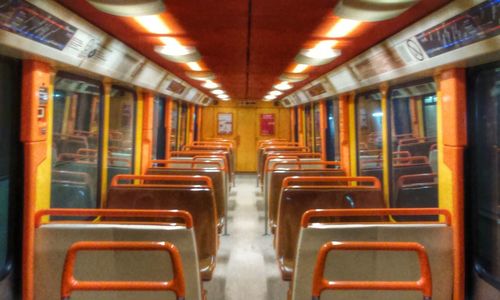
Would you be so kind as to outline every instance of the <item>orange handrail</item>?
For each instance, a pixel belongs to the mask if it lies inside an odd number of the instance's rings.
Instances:
[[[347,183],[351,182],[360,183],[372,183],[372,186],[334,186],[337,188],[347,188],[370,189],[380,189],[381,185],[380,181],[376,177],[366,176],[353,177],[339,176],[291,176],[284,179],[282,184],[282,188],[286,188],[290,186],[295,182],[330,182],[342,182]]]
[[[298,165],[298,170],[302,170],[301,166],[304,165],[317,165],[332,166],[336,166],[340,167],[342,166],[340,162],[336,161],[303,161],[297,160],[299,161],[281,161],[276,163],[266,171],[273,171],[278,169],[278,166],[291,165],[291,164],[296,165]]]
[[[426,173],[422,174],[416,174],[404,175],[400,176],[397,182],[397,186],[398,188],[409,184],[430,184],[435,183],[435,179],[437,178],[437,174],[433,173]]]
[[[302,216],[301,222],[301,226],[305,228],[309,225],[312,218],[321,217],[349,217],[372,216],[390,216],[394,215],[405,216],[418,216],[441,215],[445,217],[445,223],[447,226],[451,226],[452,215],[447,209],[431,208],[383,208],[381,209],[315,209],[306,211]]]
[[[430,300],[432,297],[432,281],[429,261],[425,247],[418,243],[410,242],[336,242],[332,241],[324,244],[320,249],[314,270],[313,276],[312,299],[319,300],[321,293],[325,290],[414,290],[421,291],[424,296],[424,300]],[[324,274],[328,253],[334,250],[384,251],[401,251],[416,252],[418,256],[420,268],[420,279],[416,281],[329,281],[324,278]]]
[[[217,168],[211,168],[223,171],[227,170],[218,162],[214,161],[200,161],[190,160],[186,161],[180,160],[152,160],[150,165],[154,168],[158,168],[171,169],[173,168],[178,169],[207,169],[205,168],[196,168],[195,165],[201,165],[199,164],[208,165],[212,165],[216,167]],[[186,168],[168,167],[169,164],[190,164],[192,168]],[[164,164],[165,166],[166,167],[162,167],[154,166],[154,164]]]
[[[226,167],[228,166],[227,157],[224,155],[195,155],[194,157],[193,155],[193,160],[200,159],[198,158],[205,159],[212,159],[216,158],[218,159],[222,159],[223,161],[224,166]]]
[[[65,300],[69,299],[73,291],[173,291],[179,300],[184,299],[185,295],[185,284],[184,273],[180,254],[178,250],[173,244],[166,242],[90,242],[87,241],[74,243],[69,249],[67,253],[64,265],[61,287],[61,299]],[[74,271],[77,252],[84,251],[111,251],[164,251],[169,253],[171,260],[173,271],[173,276],[172,280],[163,282],[155,281],[80,281],[74,278]]]
[[[181,181],[179,182],[188,181],[198,181],[203,183],[209,188],[213,188],[213,184],[211,178],[206,176],[194,175],[136,175],[120,174],[113,177],[111,187],[136,187],[134,186],[143,187],[173,187],[172,185],[150,184],[119,184],[119,180],[136,180],[159,181]]]
[[[57,208],[53,209],[46,209],[37,211],[35,215],[35,228],[39,228],[42,224],[43,217],[48,216],[86,217],[111,217],[134,218],[178,218],[183,220],[187,229],[192,228],[193,224],[193,220],[191,215],[189,212],[181,210],[147,210],[125,209],[60,209]]]
[[[172,151],[170,156],[173,157],[181,157],[185,156],[189,157],[197,155],[227,155],[229,152],[226,150],[207,150],[203,151],[199,150],[195,151],[188,150],[190,151]]]

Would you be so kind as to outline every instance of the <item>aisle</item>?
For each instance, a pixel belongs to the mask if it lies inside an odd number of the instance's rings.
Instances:
[[[263,200],[260,194],[260,188],[255,187],[256,175],[238,175],[236,179],[236,186],[233,190],[229,199],[229,236],[222,236],[217,262],[217,266],[212,281],[204,284],[209,300],[285,300],[288,285],[281,280],[278,267],[276,263],[274,250],[272,244],[273,236],[263,236],[264,224]]]

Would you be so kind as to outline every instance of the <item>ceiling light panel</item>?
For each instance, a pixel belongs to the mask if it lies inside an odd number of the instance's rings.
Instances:
[[[367,21],[371,22],[382,21],[394,18],[400,15],[418,2],[418,0],[341,0],[336,6],[334,11],[335,15],[344,18],[361,21]]]
[[[163,20],[159,15],[150,15],[146,16],[134,17],[134,20],[146,30],[151,33],[156,34],[163,34],[163,35],[171,33],[171,31],[164,21]]]
[[[159,14],[165,11],[165,6],[162,0],[119,0],[121,1],[113,0],[88,0],[86,1],[99,10],[106,13],[118,16],[143,16]]]
[[[274,84],[274,88],[276,88],[278,90],[283,91],[288,90],[294,87],[287,82],[285,81],[279,84],[275,85]]]
[[[214,89],[220,87],[220,85],[214,82],[209,80],[210,81],[207,81],[201,85],[203,87],[207,89]]]
[[[278,96],[283,94],[282,92],[274,90],[274,91],[269,92],[269,95]]]

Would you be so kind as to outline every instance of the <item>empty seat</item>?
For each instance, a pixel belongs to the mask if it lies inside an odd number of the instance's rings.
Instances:
[[[153,160],[152,164],[157,166],[146,169],[146,175],[200,175],[210,177],[213,185],[217,211],[217,216],[221,227],[227,218],[228,184],[226,170],[220,166],[219,162],[213,161],[198,161],[194,160],[190,162],[192,167],[177,167],[179,161],[159,160]]]
[[[310,300],[313,283],[313,273],[319,249],[326,243],[331,241],[344,242],[415,242],[424,246],[428,254],[432,273],[433,299],[444,300],[450,300],[453,287],[453,242],[451,222],[451,215],[447,210],[437,209],[330,209],[326,210],[310,210],[303,215],[297,247],[298,247],[291,289],[291,300]],[[347,255],[327,257],[325,268],[325,277],[329,280],[395,280],[415,280],[419,278],[418,264],[414,256],[400,256],[394,257],[389,253],[376,254],[370,252]],[[330,223],[320,222],[321,218],[338,218],[374,216],[434,216],[443,214],[445,222],[420,223],[416,222],[409,223],[387,222],[362,223],[356,222]],[[321,299],[385,299],[389,300],[412,299],[423,299],[420,293],[388,293],[381,294],[370,291],[351,293],[336,291],[323,294]]]
[[[266,172],[267,182],[265,185],[265,192],[264,196],[268,209],[268,221],[272,232],[275,233],[278,210],[278,205],[283,181],[286,177],[301,176],[344,176],[346,175],[344,170],[340,169],[340,163],[336,162],[318,161],[320,162],[286,161],[282,161],[275,164]],[[338,169],[328,168],[329,167],[338,167]],[[317,169],[314,167],[322,167],[321,169]]]
[[[415,175],[404,175],[400,177],[397,182],[397,189],[395,207],[402,208],[438,208],[438,186],[436,174],[417,174]],[[426,220],[435,220],[435,216],[425,216],[421,217],[401,217],[397,220],[419,220],[423,221]]]
[[[140,176],[130,175],[119,175],[114,177],[110,187],[106,204],[107,208],[130,209],[162,209],[171,210],[176,209],[188,211],[193,218],[196,240],[198,248],[199,265],[203,280],[210,280],[214,269],[218,238],[217,231],[217,214],[212,182],[208,176],[182,176],[160,175],[144,175]],[[123,181],[140,181],[140,183],[119,183]]]
[[[91,178],[88,173],[81,172],[63,171],[52,171],[51,192],[51,207],[56,208],[95,208],[97,204],[96,205],[94,194]]]
[[[399,141],[398,151],[406,151],[410,152],[414,156],[424,156],[428,157],[432,146],[436,143],[436,137],[427,137],[425,138],[415,138],[403,139]]]
[[[380,182],[375,177],[324,177],[304,176],[302,177],[287,177],[283,182],[281,195],[278,206],[278,213],[276,233],[276,249],[277,257],[282,275],[283,280],[291,280],[294,264],[297,243],[300,226],[300,221],[304,212],[311,209],[352,208],[385,208]],[[354,186],[350,184],[356,184],[359,186]]]
[[[91,210],[55,209],[36,212],[35,245],[35,294],[37,300],[47,300],[60,299],[62,273],[66,254],[69,248],[75,243],[83,241],[126,242],[168,242],[176,246],[179,252],[182,264],[185,282],[186,299],[202,300],[202,293],[195,238],[190,214],[184,211],[151,211],[95,209]],[[172,278],[172,264],[162,253],[152,253],[148,252],[134,253],[103,253],[97,256],[89,253],[83,253],[78,256],[75,268],[75,277],[79,280],[115,280],[138,281],[152,280],[165,281]],[[157,292],[138,292],[102,293],[86,292],[85,294],[75,293],[71,299],[155,299],[177,299],[171,293]],[[108,217],[106,222],[85,221],[71,222],[51,221],[43,224],[42,220],[46,215],[64,217]],[[134,221],[129,224],[123,222],[124,219]],[[109,218],[114,218],[118,221],[110,221]]]

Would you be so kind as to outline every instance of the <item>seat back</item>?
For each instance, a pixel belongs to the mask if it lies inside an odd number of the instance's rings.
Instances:
[[[415,242],[424,246],[429,258],[432,276],[433,295],[432,299],[450,300],[453,282],[453,243],[451,221],[451,216],[448,211],[440,209],[367,209],[345,210],[334,209],[330,210],[312,210],[305,213],[302,219],[295,264],[291,300],[300,300],[311,299],[314,266],[321,246],[331,241],[346,242]],[[414,280],[419,278],[419,271],[418,262],[414,255],[406,255],[390,253],[375,253],[371,252],[363,253],[356,252],[328,256],[325,265],[325,277],[329,280],[388,280],[392,281],[407,280]],[[356,222],[330,223],[319,222],[317,218],[337,218],[375,216],[408,216],[429,216],[444,215],[445,222],[418,223],[378,222],[369,224]],[[355,292],[332,291],[321,294],[321,300],[340,299],[386,299],[390,300],[411,299],[422,299],[421,293],[396,292],[387,292],[381,293],[373,291]]]
[[[397,189],[395,207],[402,208],[438,208],[438,191],[437,174],[417,174],[415,175],[404,175],[399,177],[397,184]],[[404,221],[402,220],[424,221],[435,220],[435,216],[424,216],[422,217],[399,217],[398,220]]]
[[[97,204],[95,202],[94,194],[91,177],[88,173],[82,172],[62,171],[52,171],[51,192],[51,207],[56,208],[95,208]]]
[[[125,209],[154,209],[173,210],[178,209],[187,211],[192,215],[194,224],[195,234],[202,275],[203,279],[210,280],[215,264],[215,258],[217,250],[217,211],[211,178],[204,176],[145,175],[140,176],[130,175],[119,175],[114,178],[109,190],[106,208]],[[143,181],[138,183],[119,183],[124,180],[129,181]]]
[[[102,242],[168,242],[174,245],[178,249],[182,264],[186,290],[186,299],[202,300],[201,285],[194,232],[192,226],[192,220],[187,212],[181,211],[147,211],[95,209],[91,210],[55,209],[51,210],[39,211],[36,216],[35,243],[35,294],[37,300],[46,300],[61,299],[61,282],[66,253],[74,243],[85,241]],[[75,278],[79,280],[88,280],[107,281],[111,280],[132,281],[166,281],[172,278],[172,266],[171,261],[165,253],[146,252],[140,251],[135,253],[125,252],[80,253],[77,257],[75,268]],[[75,292],[70,299],[108,299],[113,300],[124,299],[128,300],[137,299],[176,299],[174,294],[167,292]],[[95,217],[110,217],[122,219],[136,220],[134,223],[94,221],[64,222],[60,221],[40,222],[45,215],[63,217],[78,217],[82,218]],[[162,220],[167,223],[144,221],[152,219]]]
[[[304,176],[302,177],[288,177],[284,179],[282,189],[281,195],[278,206],[278,213],[276,233],[276,251],[282,273],[282,277],[286,280],[290,280],[294,262],[298,237],[302,215],[308,210],[313,209],[352,208],[384,208],[385,204],[383,198],[380,182],[374,177],[324,177]],[[373,218],[364,218],[360,221],[372,220]]]
[[[298,162],[293,161],[288,163],[284,161],[278,162],[275,164],[266,172],[267,182],[264,186],[265,195],[264,195],[268,206],[269,216],[269,223],[272,229],[276,227],[276,223],[278,210],[278,205],[283,181],[286,177],[301,176],[319,176],[323,177],[330,176],[345,176],[345,171],[341,169],[328,168],[329,166],[334,167],[340,167],[339,162],[329,162],[325,161],[313,162],[308,161],[304,162],[302,160]],[[318,166],[323,168],[307,168],[311,166]],[[292,166],[289,170],[287,166]]]

